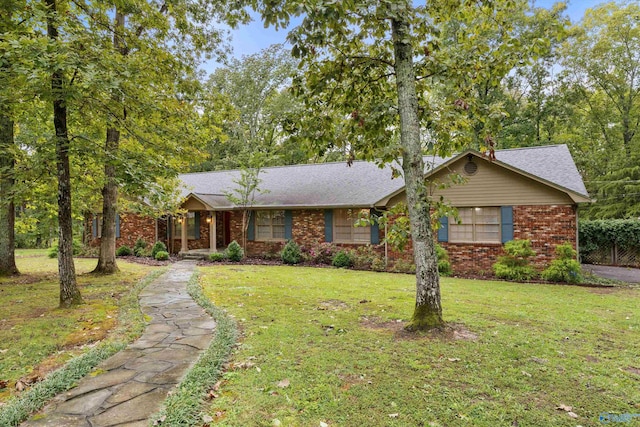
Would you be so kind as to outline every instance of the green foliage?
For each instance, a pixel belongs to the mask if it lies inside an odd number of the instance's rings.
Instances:
[[[625,220],[583,220],[579,221],[578,227],[580,247],[580,255],[583,257],[594,251],[606,248],[610,248],[615,245],[622,249],[636,248],[640,247],[640,220],[634,219],[629,219]]]
[[[544,280],[555,282],[562,282],[574,284],[582,282],[581,264],[575,259],[577,254],[570,243],[566,243],[561,245],[557,245],[555,250],[556,254],[556,259],[553,260],[548,268],[542,271],[541,276]]]
[[[282,251],[281,256],[282,261],[286,264],[291,264],[291,265],[300,263],[302,259],[302,254],[299,245],[292,240],[289,240],[284,247]]]
[[[167,248],[165,244],[163,242],[159,241],[153,245],[151,252],[151,257],[155,259],[157,253],[161,251],[167,252]]]
[[[357,247],[355,250],[349,251],[353,262],[353,266],[357,269],[367,270],[384,271],[384,261],[381,256],[377,253],[372,245],[365,245]]]
[[[531,242],[528,240],[513,240],[505,243],[504,248],[505,255],[499,257],[497,262],[492,266],[496,277],[509,280],[519,281],[530,280],[535,277],[537,273],[534,267],[529,264],[529,258],[535,256],[535,252],[531,247]]]
[[[397,259],[394,263],[391,269],[392,272],[412,274],[415,274],[416,270],[416,265],[412,261],[408,261],[403,259]]]
[[[332,263],[333,267],[343,268],[347,268],[353,266],[353,260],[351,255],[348,251],[340,250],[333,256]]]
[[[209,260],[213,262],[219,262],[223,261],[227,259],[227,257],[225,253],[215,252],[209,254]]]
[[[81,242],[77,241],[78,240],[73,240],[72,246],[73,250],[73,255],[78,255],[80,254],[84,251],[84,247]],[[49,249],[48,253],[48,257],[51,258],[56,258],[58,255],[58,245],[56,244]]]
[[[438,270],[441,275],[446,276],[451,275],[452,271],[448,253],[440,244],[435,244],[435,249],[438,262]]]
[[[169,253],[165,251],[158,251],[155,256],[154,259],[159,260],[168,260],[169,258]]]
[[[238,262],[242,260],[244,256],[244,251],[238,242],[234,240],[228,246],[226,250],[226,255],[229,260],[233,262]]]
[[[147,244],[141,237],[136,240],[133,250],[134,255],[138,257],[145,256],[146,252]]]
[[[133,251],[130,247],[126,245],[123,245],[116,249],[116,256],[128,256],[133,255]]]
[[[338,251],[338,247],[331,243],[324,242],[321,243],[302,248],[303,255],[311,262],[316,264],[320,264],[331,265],[334,255]]]
[[[295,61],[287,48],[281,45],[273,45],[255,54],[247,55],[239,59],[231,58],[228,63],[214,71],[206,84],[203,106],[203,115],[210,128],[219,128],[221,135],[214,135],[208,140],[206,148],[207,156],[204,162],[192,167],[195,171],[237,169],[247,165],[247,159],[257,152],[267,153],[263,166],[285,165],[306,162],[309,157],[304,145],[294,143],[295,132],[291,132],[300,102],[288,88],[296,67]]]

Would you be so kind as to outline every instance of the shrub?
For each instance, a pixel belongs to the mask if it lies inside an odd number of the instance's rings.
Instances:
[[[158,251],[155,256],[154,258],[157,260],[168,260],[169,258],[169,253],[166,251]]]
[[[81,254],[84,249],[84,247],[82,243],[76,240],[73,240],[72,245],[72,251],[73,255],[77,255]],[[56,258],[58,255],[58,245],[56,244],[49,249],[48,256],[50,258]]]
[[[155,259],[157,253],[161,251],[168,252],[166,246],[163,242],[159,241],[153,245],[153,246],[151,250],[151,257]]]
[[[359,246],[355,251],[351,251],[351,255],[353,262],[353,266],[358,269],[367,269],[365,270],[373,269],[374,264],[379,268],[381,264],[384,265],[384,262],[377,252],[375,252],[373,246],[369,245]]]
[[[138,238],[135,243],[133,250],[133,252],[137,257],[144,256],[145,254],[145,250],[147,246],[147,244],[142,238]]]
[[[311,246],[305,253],[307,254],[308,260],[314,263],[318,264],[322,264],[331,265],[334,256],[338,249],[336,246],[331,243],[322,243]]]
[[[289,240],[282,250],[281,257],[282,261],[286,264],[298,264],[302,260],[302,256],[300,248],[293,240]]]
[[[337,252],[334,256],[332,260],[332,265],[339,268],[345,268],[353,266],[353,260],[351,255],[349,252],[341,250]]]
[[[129,256],[133,254],[133,250],[129,247],[125,245],[118,247],[116,251],[116,256]]]
[[[238,262],[241,261],[244,256],[244,252],[242,248],[238,242],[234,240],[228,246],[226,250],[226,255],[229,260],[234,262]]]
[[[400,259],[396,261],[391,269],[392,272],[403,273],[409,273],[414,274],[416,271],[416,267],[414,263],[409,261],[406,261],[402,259]]]
[[[438,270],[441,275],[446,276],[451,275],[452,271],[451,264],[449,259],[448,252],[440,245],[436,243],[435,249],[438,262]]]
[[[531,246],[531,242],[528,240],[513,240],[505,243],[504,247],[505,255],[499,257],[497,262],[492,266],[496,277],[504,279],[518,281],[529,280],[535,277],[537,273],[533,266],[529,265],[529,258],[536,255]]]
[[[541,275],[544,280],[555,282],[576,283],[580,283],[582,280],[582,273],[580,264],[575,258],[577,254],[570,243],[564,243],[566,244],[557,245],[555,249],[556,257],[551,263],[548,268],[543,271]]]
[[[374,259],[371,265],[371,270],[381,272],[386,270],[386,265],[384,259],[381,257],[377,257],[379,258]]]
[[[226,259],[226,255],[223,253],[218,252],[214,252],[209,254],[209,260],[213,262],[220,262],[225,260]]]

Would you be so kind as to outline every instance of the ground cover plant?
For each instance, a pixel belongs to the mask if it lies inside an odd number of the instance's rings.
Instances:
[[[118,263],[122,273],[108,276],[99,276],[86,274],[95,267],[96,259],[75,259],[79,285],[85,304],[75,309],[58,309],[59,286],[57,275],[57,261],[47,257],[47,250],[18,250],[16,259],[21,276],[9,278],[0,278],[0,302],[2,309],[0,316],[0,385],[0,404],[16,393],[16,388],[27,387],[40,380],[51,371],[81,353],[87,352],[93,344],[106,338],[109,332],[118,326],[119,309],[134,286],[154,269],[145,265],[124,262]],[[142,323],[142,319],[127,318],[120,321],[127,323],[127,331],[119,330],[119,340],[126,340],[128,333],[136,333],[135,322]],[[135,299],[126,303],[136,304]]]
[[[442,295],[445,319],[453,328],[443,333],[406,334],[403,329],[413,310],[415,286],[412,275],[331,269],[232,265],[201,268],[203,288],[213,303],[235,317],[243,334],[221,383],[210,393],[209,414],[211,425],[240,426],[302,425],[357,426],[365,425],[432,426],[513,426],[518,425],[597,426],[603,413],[623,414],[640,412],[640,363],[636,355],[640,344],[639,290],[631,288],[592,288],[543,284],[527,284],[442,278]]]

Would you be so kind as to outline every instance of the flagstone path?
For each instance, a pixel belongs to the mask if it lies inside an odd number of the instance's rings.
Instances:
[[[148,425],[148,419],[159,410],[169,391],[177,385],[199,356],[201,352],[209,346],[216,323],[187,293],[186,286],[195,269],[195,262],[181,261],[172,265],[168,271],[149,284],[140,294],[140,305],[143,313],[152,319],[141,337],[127,348],[104,361],[88,376],[79,382],[78,386],[58,396],[38,414],[21,426],[74,427],[104,427],[113,426],[140,427]]]

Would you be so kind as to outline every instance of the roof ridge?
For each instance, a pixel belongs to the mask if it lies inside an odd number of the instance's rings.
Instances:
[[[344,161],[338,161],[318,163],[304,163],[288,165],[279,165],[263,167],[262,166],[261,170],[270,169],[278,169],[294,167],[318,166],[327,165],[331,165],[344,164],[345,166],[349,166],[346,160]],[[241,169],[226,169],[224,170],[210,171],[190,172],[178,174],[182,176],[187,175],[208,174],[215,173],[232,172],[241,171]],[[360,160],[355,160],[351,163],[367,163],[376,164],[376,161]]]
[[[550,144],[548,145],[543,145],[527,147],[518,147],[495,150],[497,152],[513,151],[526,150],[541,149],[546,148],[568,146],[565,144]]]

